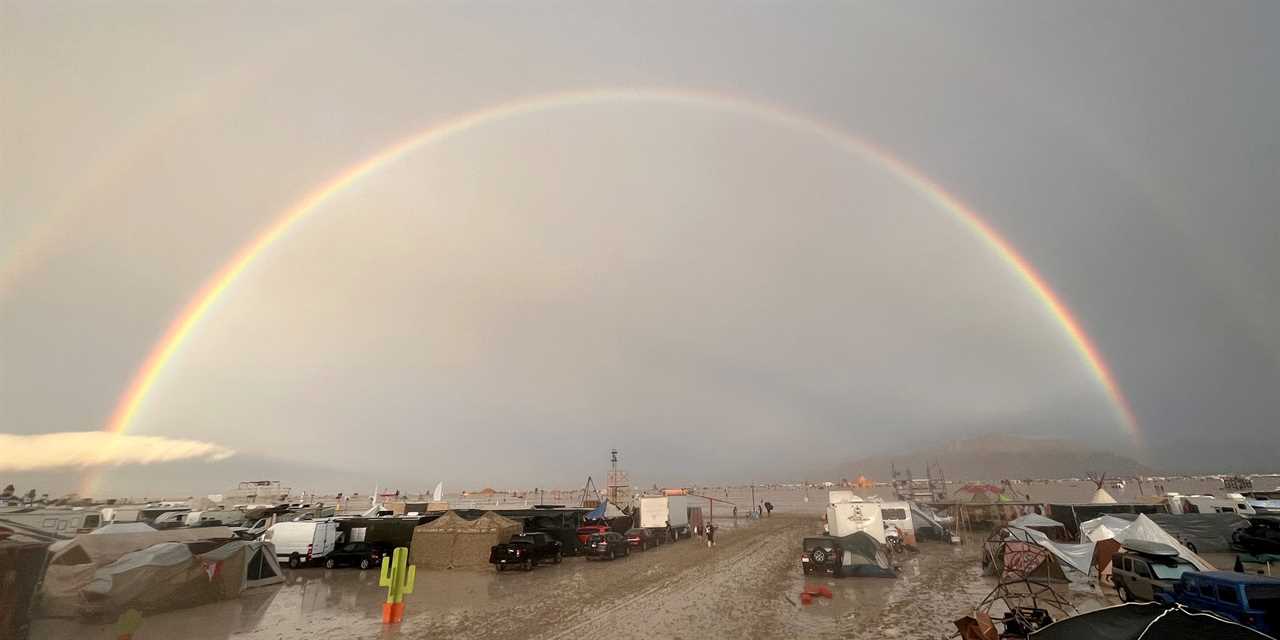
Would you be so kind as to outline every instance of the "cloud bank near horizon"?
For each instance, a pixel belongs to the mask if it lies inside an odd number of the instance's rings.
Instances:
[[[28,471],[63,468],[77,468],[157,463],[193,459],[212,461],[224,460],[234,455],[235,451],[221,445],[193,440],[109,433],[104,431],[64,432],[30,435],[0,434],[0,451],[5,452],[0,458],[0,471]]]

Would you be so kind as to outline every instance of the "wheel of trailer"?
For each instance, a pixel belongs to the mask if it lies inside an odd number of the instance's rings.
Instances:
[[[324,568],[329,569],[333,569],[336,565],[335,561],[331,558],[327,558],[324,562]]]
[[[532,559],[526,559],[523,567],[524,571],[528,572],[533,570],[533,563]]]
[[[362,570],[367,570],[370,566],[370,560],[366,558],[361,560],[359,567]]]
[[[300,567],[302,563],[300,556],[296,553],[294,553],[289,556],[288,562],[288,566],[292,569],[296,569]]]
[[[824,563],[827,559],[826,553],[825,549],[819,548],[812,549],[811,554],[812,562],[820,564]]]
[[[563,555],[561,551],[556,551],[553,561],[554,564],[560,564],[563,559]]]

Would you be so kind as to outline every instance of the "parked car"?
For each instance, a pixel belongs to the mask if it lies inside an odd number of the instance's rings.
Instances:
[[[342,545],[325,557],[323,565],[326,569],[347,566],[356,566],[363,570],[373,567],[379,567],[384,553],[382,549],[366,542],[353,542]]]
[[[610,531],[609,527],[604,525],[583,525],[577,529],[576,533],[580,544],[583,545],[587,545],[590,535],[597,533],[605,533]]]
[[[1141,541],[1130,541],[1124,544],[1124,550],[1114,555],[1112,561],[1112,578],[1116,589],[1122,601],[1129,602],[1154,601],[1161,593],[1172,593],[1174,583],[1178,581],[1184,573],[1199,571],[1194,565],[1179,556],[1177,550],[1164,544]]]
[[[1252,554],[1280,554],[1280,518],[1263,516],[1249,518],[1249,526],[1232,531],[1232,547],[1239,551]]]
[[[607,558],[611,560],[621,557],[629,556],[630,546],[626,538],[620,534],[612,532],[592,534],[588,539],[584,552],[588,560],[595,558]]]
[[[804,575],[811,575],[817,573],[830,574],[835,575],[840,562],[839,553],[837,553],[837,540],[829,536],[814,536],[804,538],[802,544],[802,567]]]
[[[650,530],[636,527],[627,531],[625,535],[628,544],[632,547],[640,549],[642,552],[648,550],[649,548],[658,546],[658,542],[655,538]]]
[[[559,564],[563,560],[562,544],[546,533],[536,532],[516,534],[509,542],[491,547],[489,562],[495,565],[498,571],[503,571],[509,566],[518,566],[527,571],[531,571],[536,564],[548,562]]]
[[[337,523],[331,520],[312,520],[306,521],[278,522],[270,527],[263,535],[263,540],[273,544],[278,560],[287,561],[289,567],[295,569],[325,557],[333,551],[337,537]]]
[[[1211,571],[1197,573],[1185,572],[1170,592],[1158,594],[1157,601],[1166,604],[1177,602],[1187,607],[1213,613],[1265,633],[1274,634],[1280,630],[1280,578],[1224,571]]]

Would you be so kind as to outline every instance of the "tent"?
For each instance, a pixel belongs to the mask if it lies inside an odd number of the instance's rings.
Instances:
[[[512,536],[521,531],[521,524],[492,512],[486,512],[477,519],[469,522],[451,510],[439,518],[414,529],[410,553],[411,562],[420,569],[448,569],[487,566],[490,548],[494,545],[508,542]]]
[[[1093,541],[1109,539],[1104,536],[1109,532],[1111,537],[1122,545],[1129,540],[1138,540],[1161,543],[1172,547],[1178,551],[1178,555],[1203,571],[1214,570],[1213,566],[1165,531],[1145,514],[1139,514],[1131,523],[1113,516],[1105,516],[1081,523],[1081,531]]]
[[[1099,487],[1095,492],[1090,500],[1090,504],[1116,504],[1117,502],[1104,488]]]
[[[284,580],[271,543],[257,541],[232,540],[228,541],[165,542],[123,555],[114,562],[96,569],[88,581],[75,587],[74,597],[63,597],[49,603],[47,613],[54,616],[70,616],[86,614],[108,614],[132,608],[144,611],[160,611],[194,606],[239,597],[246,589],[280,583]]]
[[[1042,515],[1031,513],[1022,516],[1010,522],[1010,526],[1026,529],[1033,529],[1045,534],[1051,539],[1064,541],[1067,539],[1065,525],[1062,523]]]
[[[127,554],[168,542],[192,542],[212,540],[229,540],[235,537],[231,529],[224,527],[204,527],[132,533],[83,534],[72,539],[58,542],[50,546],[51,556],[43,587],[40,607],[48,615],[73,616],[81,603],[81,590],[93,580],[97,570],[111,564]]]
[[[1003,576],[1011,571],[1028,578],[1064,581],[1086,581],[1090,575],[1094,551],[1094,543],[1074,544],[1055,542],[1039,530],[1008,526],[996,531],[986,542],[984,562],[995,563],[996,575]],[[1041,551],[1030,547],[1038,547]]]
[[[1058,621],[1030,634],[1030,640],[1075,640],[1084,638],[1100,640],[1200,640],[1210,638],[1214,640],[1269,640],[1270,636],[1211,614],[1190,610],[1178,605],[1168,607],[1155,603],[1129,603],[1095,610]]]
[[[283,572],[278,562],[274,547],[271,543],[255,540],[235,540],[198,555],[197,558],[212,582],[218,582],[218,595],[223,599],[237,597],[246,589],[281,583],[284,581]]]
[[[841,563],[836,573],[836,577],[896,577],[896,573],[890,565],[884,546],[867,532],[860,531],[838,538],[837,544],[842,551]]]

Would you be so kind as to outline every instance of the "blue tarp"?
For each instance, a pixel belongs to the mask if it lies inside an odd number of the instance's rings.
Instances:
[[[607,500],[603,500],[600,505],[584,516],[584,520],[601,520],[605,518],[606,509],[608,504]]]

